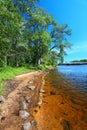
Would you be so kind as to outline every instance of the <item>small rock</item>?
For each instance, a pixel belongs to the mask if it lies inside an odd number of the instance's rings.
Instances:
[[[1,114],[0,117],[0,122],[2,120],[3,116]]]
[[[37,113],[39,111],[35,109],[34,112]]]
[[[41,93],[45,93],[45,90],[41,89],[40,92]]]
[[[32,79],[27,82],[31,84],[34,83],[34,78],[32,78]]]
[[[32,81],[28,82],[31,84],[34,82]]]
[[[5,115],[1,114],[0,115],[0,121],[4,120],[5,119]]]
[[[19,89],[18,94],[22,94],[22,92],[24,91],[20,90]]]
[[[31,123],[30,122],[26,122],[23,127],[23,130],[31,130]]]
[[[23,103],[22,101],[20,105],[22,110],[26,110],[27,109],[26,102],[24,100]]]
[[[30,103],[30,97],[26,96],[25,97],[25,101],[28,103]]]
[[[63,119],[61,122],[61,124],[63,128],[63,130],[70,130],[70,124],[67,120]]]
[[[43,97],[43,93],[40,93],[40,97]]]
[[[53,91],[50,91],[50,95],[55,95],[57,94]]]
[[[39,99],[38,105],[40,106],[42,103],[42,99]]]
[[[42,83],[42,85],[45,85],[45,80],[43,80]]]
[[[0,103],[4,103],[5,101],[5,99],[2,95],[0,98]]]
[[[28,90],[29,89],[33,91],[36,87],[37,86],[28,86]]]
[[[24,120],[28,118],[30,115],[29,113],[24,110],[20,110],[19,113],[19,117],[20,115],[21,119],[25,119]]]
[[[32,120],[34,121],[31,121],[31,125],[34,126],[38,125],[37,124],[36,121]]]

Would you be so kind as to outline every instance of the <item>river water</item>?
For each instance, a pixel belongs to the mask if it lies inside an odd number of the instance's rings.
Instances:
[[[47,102],[49,103],[45,105],[47,106],[42,107],[44,108],[44,114],[47,108],[48,110],[45,116],[44,115],[44,120],[45,120],[47,113],[51,119],[47,124],[47,129],[45,128],[47,130],[63,130],[59,128],[62,126],[60,120],[63,119],[67,121],[68,121],[69,126],[65,126],[68,124],[64,123],[64,130],[87,130],[87,65],[80,65],[76,66],[76,65],[71,66],[67,66],[63,65],[65,66],[59,66],[55,68],[56,69],[50,71],[45,78],[46,83],[45,84],[44,88],[46,91],[46,95],[44,95],[45,99],[44,100],[45,104]],[[52,125],[53,121],[55,124],[55,129],[52,129]],[[60,123],[60,127],[56,125],[59,121]],[[53,118],[52,123],[50,123],[51,121],[52,117]],[[53,117],[55,117],[56,114],[56,119],[54,118]],[[51,114],[49,114],[50,112],[51,110]],[[51,125],[51,129],[50,127]],[[71,128],[68,128],[69,127]]]
[[[77,89],[84,89],[82,90],[87,91],[87,65],[72,65],[68,66],[58,66],[56,70],[61,73],[61,77],[62,76],[68,81],[72,84],[76,86],[77,87],[79,88]]]

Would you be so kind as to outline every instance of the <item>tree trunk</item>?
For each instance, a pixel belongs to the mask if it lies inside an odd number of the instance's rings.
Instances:
[[[16,53],[15,58],[15,64],[17,68],[19,65],[18,61],[18,57]]]
[[[64,62],[64,58],[65,57],[61,56],[61,64],[65,63]]]
[[[39,51],[38,42],[36,42],[36,64],[39,66],[41,62],[40,56],[39,55]]]
[[[41,64],[41,59],[39,57],[38,62],[38,66],[42,65]]]
[[[4,67],[7,67],[7,56],[5,56],[4,59]]]

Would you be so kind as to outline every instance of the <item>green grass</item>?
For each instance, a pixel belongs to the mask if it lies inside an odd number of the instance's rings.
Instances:
[[[0,83],[0,96],[3,95],[4,91],[5,91],[3,87],[4,85],[4,84],[1,80]]]
[[[42,70],[50,68],[52,68],[52,66],[44,66],[40,65],[42,66],[38,66],[32,67],[34,66],[29,66],[29,68],[25,67],[21,67],[15,68],[17,67],[14,68],[12,67],[0,68],[0,96],[4,94],[5,90],[4,89],[5,81],[7,80],[11,80],[17,75],[18,75],[29,72],[37,70]]]
[[[21,74],[25,72],[29,72],[30,70],[24,67],[15,68],[9,67],[5,68],[1,68],[0,71],[0,81],[5,80],[13,79],[14,77],[15,76]]]
[[[35,68],[38,70],[42,70],[49,69],[53,67],[52,65],[46,66],[48,65],[41,65]]]
[[[8,67],[6,68],[0,68],[0,95],[3,95],[4,91],[5,91],[3,86],[5,85],[5,80],[11,80],[17,75],[28,72],[35,71],[33,69],[29,69],[25,67],[21,67],[17,68]]]

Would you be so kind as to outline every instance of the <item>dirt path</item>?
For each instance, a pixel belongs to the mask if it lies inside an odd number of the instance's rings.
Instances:
[[[9,82],[8,83],[6,87],[6,92],[4,96],[5,97],[5,101],[4,103],[0,103],[0,119],[1,117],[0,126],[0,130],[22,130],[24,123],[29,122],[31,123],[31,129],[33,130],[37,130],[36,122],[35,122],[34,118],[31,113],[31,109],[37,104],[39,97],[39,91],[42,84],[42,78],[44,74],[44,72],[40,72],[36,71],[38,72],[34,72],[21,75],[17,76],[16,76],[14,80]],[[29,113],[30,114],[27,118],[26,120],[20,118],[19,113],[20,110],[21,112],[21,109],[25,109],[22,111],[25,111]],[[26,104],[22,104],[24,103],[26,102]]]

